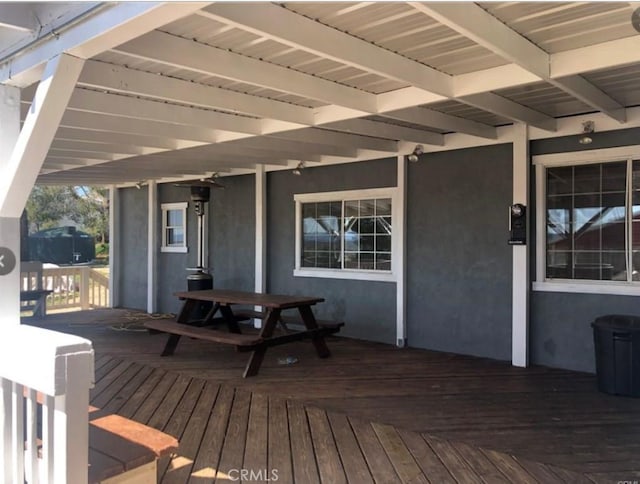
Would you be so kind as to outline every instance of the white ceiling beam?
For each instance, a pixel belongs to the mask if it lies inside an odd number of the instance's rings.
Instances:
[[[413,7],[485,48],[507,60],[516,64],[594,108],[621,122],[625,122],[625,114],[623,106],[582,78],[566,79],[567,83],[557,78],[552,78],[550,69],[551,61],[549,54],[493,16],[477,4],[471,3],[441,2],[430,2],[428,3],[412,3]],[[527,118],[527,112],[512,106],[511,113],[518,113],[519,119],[510,118],[544,129],[549,129],[535,123],[537,117]],[[552,125],[551,131],[557,129],[550,119],[543,120],[543,125]],[[489,104],[494,104],[495,99],[488,99]]]
[[[52,143],[51,149],[77,151],[124,154],[139,155],[148,154],[162,150],[158,148],[156,149],[144,148],[139,146],[120,144],[99,143],[74,140],[66,140],[60,139],[56,137]]]
[[[55,132],[82,68],[83,60],[64,54],[58,56],[47,62],[42,79],[38,87],[32,107],[26,118],[8,162],[3,168],[3,175],[0,179],[0,217],[20,217],[54,136]]]
[[[315,128],[307,128],[305,129],[274,133],[270,136],[277,138],[299,141],[323,144],[333,144],[339,146],[354,147],[360,149],[365,149],[386,152],[397,152],[398,145],[395,141],[352,134],[344,133],[327,129]]]
[[[252,4],[250,8],[238,3],[223,3],[213,4],[201,10],[198,14],[277,41],[292,47],[360,69],[415,86],[445,97],[450,97],[452,93],[451,79],[448,75],[407,58],[345,33],[298,14],[276,4],[267,2]]]
[[[130,118],[156,121],[184,126],[193,126],[203,128],[214,129],[258,135],[262,132],[260,120],[236,115],[216,112],[197,108],[193,108],[116,94],[111,94],[76,88],[69,102],[68,109],[72,110]]]
[[[112,153],[88,152],[68,150],[62,150],[54,148],[51,148],[48,153],[48,157],[59,159],[91,159],[112,161],[121,157],[131,156],[130,155],[124,154],[119,155]]]
[[[302,141],[288,140],[273,138],[266,136],[261,137],[249,138],[237,143],[229,143],[229,146],[239,146],[241,151],[243,147],[248,147],[263,148],[269,150],[276,150],[283,149],[292,152],[311,153],[352,158],[357,157],[357,149],[355,148],[326,144],[314,143]],[[376,136],[372,134],[369,136]]]
[[[41,27],[33,10],[34,5],[26,2],[22,2],[20,3],[6,3],[0,4],[0,26],[6,27],[12,29],[23,32],[31,32],[36,30]]]
[[[377,74],[409,84],[414,87],[446,98],[453,97],[453,80],[450,76],[434,69],[324,25],[272,3],[253,4],[251,9],[246,9],[243,5],[230,3],[215,3],[201,10],[198,14],[277,41],[296,48]],[[475,96],[473,105],[502,116],[539,127],[553,125],[553,118],[547,117],[540,123],[541,114],[506,99],[499,103],[493,98],[486,98],[486,108],[481,101],[481,97]],[[518,113],[522,118],[513,119],[514,113]],[[458,100],[466,104],[465,97]],[[449,130],[449,127],[440,126],[441,129]],[[383,112],[378,105],[378,113]],[[498,107],[505,111],[497,111]]]
[[[549,78],[549,65],[548,54],[513,30],[475,3],[438,2],[418,3],[411,2],[411,6],[418,11],[427,15],[443,25],[457,32],[501,57],[517,64],[541,78]]]
[[[461,98],[466,104],[478,107],[478,108],[492,112],[508,118],[515,122],[526,119],[529,125],[549,131],[555,131],[557,127],[557,123],[555,119],[537,111],[509,100],[493,93],[484,93],[467,96]]]
[[[83,128],[61,127],[56,131],[55,140],[78,140],[83,142],[102,143],[124,145],[133,145],[145,149],[161,149],[172,150],[177,149],[182,145],[178,141],[164,137],[139,135],[128,133],[127,134],[104,131],[95,131]]]
[[[354,119],[330,123],[322,126],[325,128],[350,133],[396,140],[441,146],[444,145],[444,136],[438,133],[396,125],[388,123],[363,119]]]
[[[85,21],[78,22],[40,43],[34,48],[12,57],[0,65],[0,83],[7,83],[21,87],[28,86],[37,80],[44,64],[53,57],[64,52],[83,59],[88,59],[140,35],[190,14],[207,5],[209,2],[122,2],[107,6],[95,15],[88,16]]]
[[[427,127],[436,128],[448,131],[463,132],[475,136],[492,139],[497,139],[497,132],[495,127],[482,123],[450,115],[429,109],[418,107],[386,112],[382,116]]]
[[[636,35],[628,37],[569,50],[556,53],[550,55],[550,74],[552,78],[560,78],[594,71],[619,67],[640,62],[640,36]]]
[[[154,31],[117,47],[116,51],[140,58],[162,63],[177,68],[187,69],[207,75],[219,77],[305,97],[333,104],[341,105],[369,113],[375,113],[377,109],[375,95],[330,81],[298,72],[294,70],[261,61],[158,31]]]
[[[80,128],[101,131],[159,137],[164,137],[177,141],[177,149],[217,142],[216,131],[210,129],[177,125],[156,121],[135,119],[70,110],[65,113],[60,123],[62,127]]]
[[[542,81],[541,78],[520,66],[516,64],[506,64],[500,66],[453,76],[454,93],[456,97],[460,97],[511,88],[517,87]]]
[[[231,111],[263,118],[271,118],[309,126],[314,122],[312,109],[287,103],[187,81],[96,61],[88,60],[85,65],[78,84],[100,89],[148,97],[205,108],[211,108]]]

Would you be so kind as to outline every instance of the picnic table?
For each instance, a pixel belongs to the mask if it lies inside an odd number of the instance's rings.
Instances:
[[[146,328],[170,334],[161,356],[169,356],[173,354],[181,337],[185,336],[235,346],[237,350],[251,352],[243,376],[248,377],[257,374],[268,348],[310,338],[319,358],[330,357],[330,352],[326,344],[325,336],[338,332],[344,323],[331,321],[318,322],[314,316],[311,306],[324,301],[324,298],[293,295],[281,295],[228,290],[206,290],[175,292],[176,296],[184,301],[182,308],[176,319],[158,319],[145,322]],[[287,309],[297,309],[299,316],[298,321],[304,329],[297,331],[288,331],[283,334],[275,334],[278,323],[283,321],[282,311]],[[264,320],[259,334],[242,334],[238,320],[248,319],[247,314]],[[203,302],[211,303],[211,308],[203,319],[194,320],[191,316],[194,311]],[[231,307],[236,305],[261,306],[264,312],[247,311],[239,311],[235,314]],[[219,312],[221,317],[215,317]]]

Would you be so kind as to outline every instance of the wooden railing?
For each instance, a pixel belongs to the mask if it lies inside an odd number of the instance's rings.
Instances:
[[[42,288],[53,291],[47,298],[47,310],[75,308],[82,309],[109,307],[109,278],[92,267],[84,266],[68,266],[70,267],[48,268],[42,270]],[[34,274],[22,272],[21,290],[33,289],[35,285]]]
[[[88,479],[88,414],[89,390],[93,384],[94,374],[94,355],[91,342],[79,337],[39,328],[16,324],[3,329],[3,349],[0,353],[0,448],[0,481],[7,483],[23,483],[58,484],[69,483],[86,484]]]

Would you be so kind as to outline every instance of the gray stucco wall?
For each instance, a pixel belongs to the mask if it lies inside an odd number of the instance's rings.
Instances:
[[[119,190],[120,199],[119,212],[120,226],[117,235],[120,239],[121,251],[119,261],[120,278],[117,282],[119,290],[119,306],[134,309],[146,309],[147,275],[147,232],[148,228],[147,211],[147,187],[141,189],[129,188]]]
[[[289,171],[272,172],[268,174],[268,213],[267,217],[268,231],[268,292],[312,295],[324,297],[326,301],[316,306],[313,312],[319,317],[346,321],[346,326],[340,334],[352,337],[395,344],[396,284],[392,283],[298,277],[293,277],[295,246],[295,215],[294,194],[396,186],[397,172],[397,163],[394,159],[388,159],[305,169],[303,176],[295,176]]]
[[[213,269],[214,287],[222,289],[231,289],[253,291],[255,286],[255,175],[243,175],[242,176],[224,177],[221,181],[226,189],[212,189],[211,211],[209,221],[210,230],[209,235],[210,246],[209,253],[210,264]]]
[[[511,356],[511,292],[512,250],[508,244],[508,208],[512,199],[512,144],[491,146],[423,155],[419,161],[408,165],[407,238],[407,321],[409,346],[508,360]]]
[[[619,313],[640,315],[640,297],[571,293],[560,293],[533,291],[531,297],[530,338],[531,363],[589,372],[595,372],[595,365],[592,329],[589,324],[597,317],[606,314]],[[591,145],[579,145],[577,135],[531,142],[531,155],[567,152],[574,152],[638,144],[640,137],[640,128],[605,132],[595,132]],[[531,267],[532,275],[535,279],[535,233],[531,239],[532,262]],[[535,207],[535,178],[532,178],[532,199],[531,206]],[[532,224],[536,220],[532,211]]]
[[[185,269],[197,266],[197,218],[191,201],[189,188],[170,184],[159,184],[158,189],[158,231],[157,236],[158,246],[154,249],[158,255],[157,275],[158,285],[158,292],[157,306],[159,312],[168,313],[178,313],[182,303],[173,295],[177,291],[187,290],[187,276],[191,273]],[[160,208],[162,203],[174,203],[176,202],[188,202],[187,215],[187,253],[168,253],[160,252],[162,224],[161,220],[162,214]],[[204,210],[210,211],[210,201]]]

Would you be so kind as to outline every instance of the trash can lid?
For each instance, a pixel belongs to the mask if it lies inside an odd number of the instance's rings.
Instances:
[[[591,327],[603,329],[615,329],[636,331],[640,331],[640,316],[628,315],[607,315],[596,318]]]

